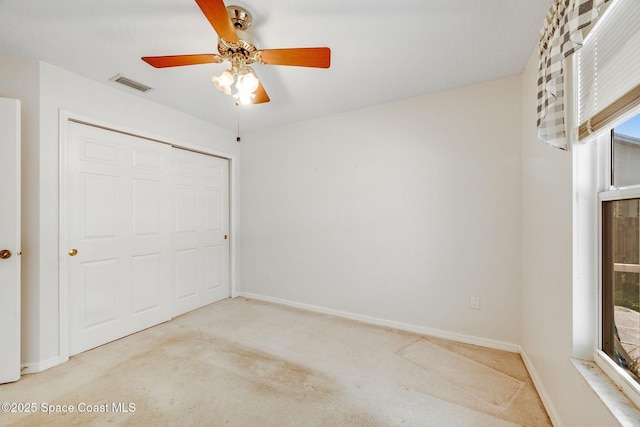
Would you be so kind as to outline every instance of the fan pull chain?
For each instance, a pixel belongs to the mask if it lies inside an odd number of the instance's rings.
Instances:
[[[236,142],[241,142],[240,131],[240,113],[238,110],[237,119],[237,133]]]

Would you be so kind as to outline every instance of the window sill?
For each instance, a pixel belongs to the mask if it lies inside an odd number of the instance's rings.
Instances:
[[[598,397],[622,426],[637,426],[640,421],[640,409],[636,406],[595,362],[581,359],[571,359],[572,363]]]

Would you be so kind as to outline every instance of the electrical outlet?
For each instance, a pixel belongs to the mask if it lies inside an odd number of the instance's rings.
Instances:
[[[273,278],[272,277],[272,271],[271,269],[267,269],[266,272],[266,277],[269,279]]]
[[[475,309],[479,310],[480,308],[480,298],[481,297],[473,295],[475,296],[471,296],[470,305],[471,309]]]

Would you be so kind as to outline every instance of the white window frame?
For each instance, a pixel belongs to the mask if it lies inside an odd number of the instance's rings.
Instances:
[[[611,184],[612,160],[612,152],[611,129],[636,115],[640,114],[640,109],[635,109],[632,113],[627,115],[621,120],[600,136],[596,142],[586,142],[598,144],[598,157],[601,167],[597,167],[598,196],[597,211],[596,215],[597,221],[598,249],[597,254],[598,258],[597,262],[598,306],[598,333],[597,346],[594,350],[593,360],[600,368],[627,396],[636,406],[640,407],[640,384],[634,380],[631,376],[602,350],[603,327],[602,322],[603,313],[602,296],[603,285],[602,274],[603,227],[602,214],[603,202],[613,201],[634,198],[640,198],[640,185],[616,188]]]
[[[640,185],[626,188],[612,188],[611,183],[611,129],[640,113],[640,105],[613,119],[606,129],[595,130],[596,134],[590,135],[579,141],[578,111],[579,107],[577,86],[579,72],[578,55],[574,54],[567,62],[570,68],[567,72],[565,88],[567,92],[566,117],[571,142],[570,147],[573,159],[573,189],[574,195],[573,236],[573,364],[599,398],[622,425],[635,425],[640,417],[640,385],[602,350],[602,206],[604,201],[640,197]],[[612,9],[612,1],[584,43],[594,34],[595,29]],[[593,364],[600,368],[595,370]]]

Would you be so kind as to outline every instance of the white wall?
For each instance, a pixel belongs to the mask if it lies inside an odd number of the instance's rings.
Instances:
[[[29,113],[23,117],[23,125],[26,129],[23,145],[23,174],[27,179],[23,181],[23,212],[24,220],[23,246],[25,250],[23,261],[23,364],[45,366],[55,364],[61,352],[59,345],[59,317],[58,308],[59,292],[58,187],[59,165],[59,113],[61,109],[109,124],[156,135],[166,139],[203,147],[222,153],[236,155],[238,151],[234,133],[107,85],[97,83],[45,63],[0,57],[0,69],[3,73],[0,82],[0,96],[12,96],[23,100]],[[4,73],[4,69],[16,69],[15,76]]]
[[[241,291],[454,333],[515,344],[520,343],[520,219],[521,215],[520,126],[520,80],[519,76],[247,134],[241,145]],[[481,310],[470,310],[470,295],[481,296]]]
[[[536,106],[537,56],[533,55],[522,79],[522,346],[533,368],[532,373],[538,380],[549,408],[559,424],[567,426],[610,426],[618,424],[587,385],[569,361],[578,352],[574,347],[574,338],[573,247],[573,203],[574,199],[572,153],[553,148],[538,140],[535,126]]]

